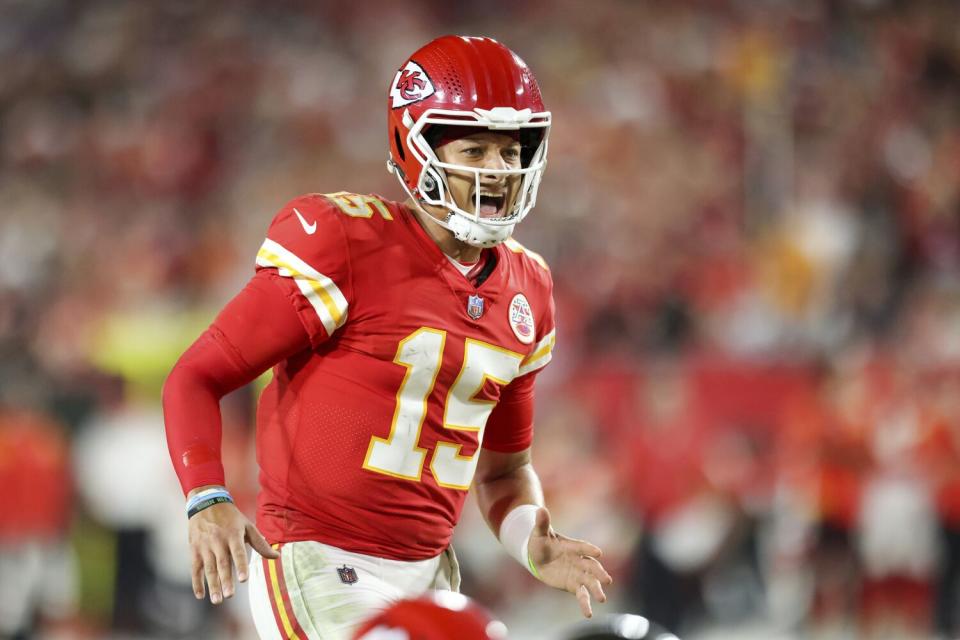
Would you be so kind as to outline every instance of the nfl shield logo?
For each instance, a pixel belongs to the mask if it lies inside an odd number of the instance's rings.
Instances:
[[[467,308],[467,314],[474,320],[479,320],[483,313],[484,309],[484,302],[483,298],[477,295],[470,295],[468,299]]]
[[[354,568],[345,565],[336,569],[343,584],[353,584],[358,581],[358,577]]]

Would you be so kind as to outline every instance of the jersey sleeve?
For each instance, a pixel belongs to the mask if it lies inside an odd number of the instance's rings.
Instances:
[[[545,367],[551,360],[556,340],[555,311],[555,303],[552,293],[553,289],[552,280],[548,280],[548,285],[543,306],[545,311],[537,325],[537,338],[528,354],[521,363],[519,375],[524,376],[538,371]]]
[[[536,372],[515,379],[501,391],[501,397],[488,418],[482,444],[482,448],[503,453],[513,453],[529,448],[532,442],[534,415],[534,382]]]
[[[259,271],[244,289],[227,304],[207,331],[182,355],[165,381],[162,400],[169,453],[185,495],[195,487],[210,484],[224,484],[224,473],[220,453],[222,427],[219,402],[224,395],[248,383],[275,364],[309,347],[308,338],[296,313],[290,308],[287,295],[278,285],[282,278],[268,271]]]
[[[551,361],[555,340],[555,305],[552,294],[552,281],[548,287],[544,306],[545,312],[537,326],[537,340],[521,364],[518,377],[502,390],[500,399],[488,418],[483,441],[483,448],[503,453],[514,453],[530,447],[532,443],[534,427],[534,400],[535,380],[539,372]]]
[[[276,215],[258,252],[256,260],[256,270],[275,270],[309,337],[311,345],[315,347],[334,334],[347,320],[352,292],[349,247],[338,210],[325,198],[317,194],[297,198],[290,202]]]

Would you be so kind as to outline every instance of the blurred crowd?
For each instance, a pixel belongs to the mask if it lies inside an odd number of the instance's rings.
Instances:
[[[274,212],[298,193],[347,191],[402,196],[386,166],[385,93],[396,68],[411,51],[442,33],[493,36],[517,51],[533,68],[555,121],[541,200],[516,237],[549,260],[555,280],[559,328],[555,360],[539,379],[535,458],[558,529],[600,543],[615,579],[610,608],[642,613],[687,638],[952,638],[960,634],[960,14],[957,3],[883,0],[625,2],[534,1],[228,3],[12,0],[0,8],[0,637],[253,637],[240,597],[219,610],[193,600],[181,496],[165,448],[158,392],[175,359],[253,272],[253,257]],[[573,599],[545,592],[501,551],[469,503],[456,542],[465,572],[464,591],[502,615],[517,638],[534,637],[577,616]],[[255,489],[251,387],[224,401],[225,461],[232,492],[249,508]]]

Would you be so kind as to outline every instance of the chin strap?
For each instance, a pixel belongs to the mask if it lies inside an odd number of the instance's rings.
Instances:
[[[500,225],[493,227],[487,227],[478,222],[467,218],[449,209],[447,215],[444,219],[435,218],[424,209],[424,203],[420,197],[414,195],[406,183],[399,166],[394,163],[392,159],[388,159],[387,164],[388,172],[393,173],[397,178],[404,191],[422,213],[428,216],[444,228],[452,232],[456,239],[476,247],[489,248],[498,245],[511,237],[516,225]]]
[[[438,222],[453,233],[455,238],[470,245],[485,248],[492,247],[505,241],[511,236],[515,225],[501,226],[491,228],[485,227],[479,223],[465,218],[453,212],[449,212],[445,220]]]

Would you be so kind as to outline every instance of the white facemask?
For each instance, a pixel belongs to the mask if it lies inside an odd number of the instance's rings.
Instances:
[[[550,117],[550,112],[533,113],[528,109],[520,111],[510,108],[497,108],[489,110],[476,109],[472,112],[433,109],[426,111],[415,124],[406,112],[404,122],[410,129],[407,139],[408,147],[423,167],[415,195],[411,193],[402,177],[398,174],[402,187],[415,202],[442,207],[449,212],[446,218],[435,220],[442,226],[452,232],[457,239],[473,246],[490,247],[503,242],[511,236],[516,225],[526,216],[536,203],[537,193],[546,163]],[[542,140],[526,167],[518,169],[487,169],[442,162],[421,133],[426,125],[443,125],[485,127],[492,131],[514,131],[527,128],[544,128]],[[484,218],[480,216],[481,175],[498,175],[517,176],[521,178],[519,190],[509,211],[499,218]],[[474,204],[472,212],[459,207],[453,200],[447,180],[447,170],[474,175]]]

